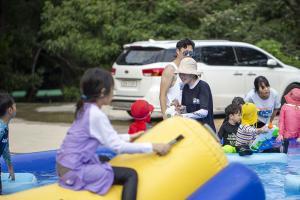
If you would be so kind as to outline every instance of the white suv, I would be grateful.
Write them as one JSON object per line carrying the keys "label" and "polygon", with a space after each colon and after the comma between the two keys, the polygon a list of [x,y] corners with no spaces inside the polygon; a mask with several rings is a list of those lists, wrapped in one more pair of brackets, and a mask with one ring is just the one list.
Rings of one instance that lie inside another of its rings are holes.
{"label": "white suv", "polygon": [[[285,64],[267,52],[253,45],[247,43],[216,40],[209,40],[205,41],[199,40],[195,40],[194,58],[198,63],[198,70],[204,73],[200,77],[210,85],[213,97],[214,109],[214,114],[219,114],[223,113],[226,106],[231,103],[233,97],[238,96],[244,97],[249,90],[255,86],[253,84],[255,77],[261,75],[265,76],[269,81],[271,86],[278,91],[281,98],[290,90],[295,87],[300,88],[300,69]],[[155,111],[160,111],[159,94],[161,75],[166,65],[175,58],[176,43],[179,41],[160,41],[148,40],[124,45],[124,50],[113,65],[112,72],[115,82],[115,89],[112,104],[112,108],[130,111],[130,104],[137,99],[145,99],[155,107]]]}

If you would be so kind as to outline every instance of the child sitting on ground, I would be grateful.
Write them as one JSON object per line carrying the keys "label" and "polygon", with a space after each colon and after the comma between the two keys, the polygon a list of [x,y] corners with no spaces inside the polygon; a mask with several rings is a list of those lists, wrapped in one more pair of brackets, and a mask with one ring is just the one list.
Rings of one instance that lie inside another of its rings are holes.
{"label": "child sitting on ground", "polygon": [[279,136],[277,137],[277,141],[282,141],[283,139],[283,152],[286,153],[288,152],[289,140],[294,138],[295,140],[296,138],[297,143],[300,143],[300,89],[296,88],[294,88],[286,95],[285,96],[286,103],[282,106],[280,113],[279,126]]}
{"label": "child sitting on ground", "polygon": [[238,129],[236,137],[236,148],[239,153],[239,155],[243,156],[246,155],[251,155],[252,153],[251,149],[249,148],[252,143],[255,139],[257,135],[261,133],[266,132],[266,127],[258,128],[256,128],[256,125],[258,117],[258,110],[254,103],[245,103],[242,107],[242,116],[241,123]]}
{"label": "child sitting on ground", "polygon": [[[15,176],[12,163],[11,162],[11,157],[9,149],[9,129],[8,125],[10,121],[16,114],[16,105],[13,99],[9,94],[5,93],[0,93],[0,158],[2,155],[8,167],[9,175],[10,180],[15,180]],[[1,165],[0,168],[0,194],[2,194],[1,172]]]}
{"label": "child sitting on ground", "polygon": [[[246,104],[245,103],[244,99],[241,97],[237,97],[239,96],[235,97],[234,97],[232,101],[232,104],[235,104],[239,106],[241,111],[242,108],[242,105]],[[224,114],[226,115],[222,123],[223,125],[227,120],[228,122],[228,115],[227,117],[226,113]]]}
{"label": "child sitting on ground", "polygon": [[239,105],[235,104],[229,104],[225,109],[226,118],[229,119],[223,123],[219,130],[218,135],[221,141],[223,140],[223,144],[224,148],[223,148],[226,153],[233,153],[235,152],[236,134],[240,124],[241,118],[241,109]]}
{"label": "child sitting on ground", "polygon": [[57,152],[56,162],[57,166],[57,171],[59,179],[59,185],[66,188],[74,190],[87,190],[102,195],[106,194],[113,184],[123,185],[122,200],[135,200],[137,192],[137,183],[138,179],[136,171],[134,169],[123,167],[112,167],[109,163],[100,161],[96,153],[97,147],[107,147],[118,153],[150,153],[155,152],[160,155],[164,155],[169,151],[171,146],[169,144],[155,143],[128,143],[129,139],[135,135],[130,136],[127,134],[118,135],[112,126],[107,116],[102,110],[102,106],[111,104],[113,93],[114,82],[110,73],[99,68],[91,68],[86,71],[81,79],[80,86],[82,95],[76,106],[75,119],[64,139],[60,148]]}
{"label": "child sitting on ground", "polygon": [[131,106],[131,114],[134,119],[134,121],[129,127],[128,133],[131,134],[140,133],[145,131],[150,128],[151,116],[152,111],[153,113],[154,107],[146,101],[144,100],[136,100]]}
{"label": "child sitting on ground", "polygon": [[239,96],[235,97],[234,97],[232,101],[232,104],[236,104],[236,105],[240,106],[241,109],[243,107],[241,106],[245,104],[245,103],[244,99],[241,97],[237,97]]}

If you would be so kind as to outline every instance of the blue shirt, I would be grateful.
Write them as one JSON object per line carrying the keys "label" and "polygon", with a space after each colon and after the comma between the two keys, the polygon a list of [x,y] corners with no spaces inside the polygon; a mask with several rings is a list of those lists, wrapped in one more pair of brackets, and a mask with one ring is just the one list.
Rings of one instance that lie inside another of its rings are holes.
{"label": "blue shirt", "polygon": [[11,161],[9,149],[8,132],[9,134],[8,125],[1,120],[0,121],[0,157],[3,156],[4,160],[8,163],[12,162]]}

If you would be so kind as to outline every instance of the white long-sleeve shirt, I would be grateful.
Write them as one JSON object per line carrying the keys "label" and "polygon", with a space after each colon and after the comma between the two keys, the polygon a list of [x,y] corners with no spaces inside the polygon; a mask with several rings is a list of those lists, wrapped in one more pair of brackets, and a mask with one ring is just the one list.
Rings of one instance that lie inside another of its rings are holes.
{"label": "white long-sleeve shirt", "polygon": [[128,134],[118,134],[112,126],[109,119],[108,118],[104,112],[95,105],[92,105],[89,116],[90,118],[90,127],[89,125],[90,130],[90,134],[95,138],[103,145],[108,147],[118,153],[149,153],[153,152],[152,144],[150,143],[129,143],[130,137]]}

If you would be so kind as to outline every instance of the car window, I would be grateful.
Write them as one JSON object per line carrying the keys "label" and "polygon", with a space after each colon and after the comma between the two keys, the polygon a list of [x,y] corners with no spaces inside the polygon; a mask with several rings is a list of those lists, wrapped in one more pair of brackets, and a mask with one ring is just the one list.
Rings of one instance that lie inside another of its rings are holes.
{"label": "car window", "polygon": [[251,48],[245,47],[234,47],[235,49],[239,65],[242,66],[267,66],[268,57],[266,55],[259,51]]}
{"label": "car window", "polygon": [[167,49],[148,47],[134,47],[124,50],[121,54],[118,58],[117,57],[116,63],[122,65],[140,65],[149,64],[157,62],[171,62],[175,57],[175,49]]}
{"label": "car window", "polygon": [[198,62],[202,62],[201,59],[201,48],[199,47],[195,47],[194,51],[194,55],[193,58]]}
{"label": "car window", "polygon": [[234,52],[232,47],[228,46],[209,46],[207,47],[203,47],[201,48],[200,59],[203,62],[209,65],[214,65],[231,66],[236,64],[236,61]]}

